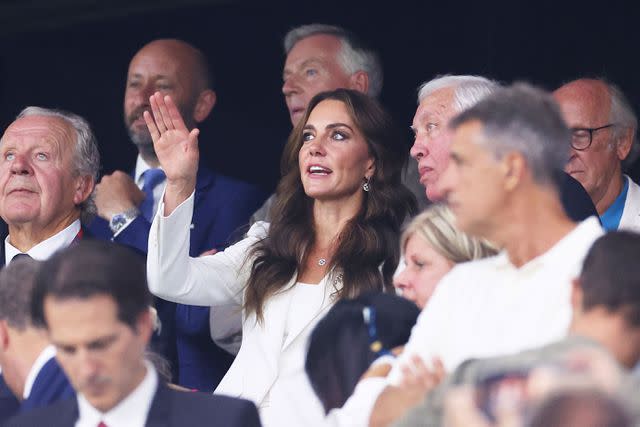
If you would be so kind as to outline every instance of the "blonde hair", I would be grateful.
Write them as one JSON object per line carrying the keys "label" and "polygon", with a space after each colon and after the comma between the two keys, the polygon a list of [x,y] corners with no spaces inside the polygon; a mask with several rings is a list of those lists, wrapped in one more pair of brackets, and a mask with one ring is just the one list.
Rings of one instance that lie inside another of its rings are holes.
{"label": "blonde hair", "polygon": [[401,236],[401,247],[403,255],[408,241],[413,235],[418,235],[422,238],[440,254],[454,263],[459,263],[487,257],[497,253],[497,248],[487,241],[469,236],[453,227],[454,217],[451,211],[445,205],[437,204],[429,207],[411,221]]}

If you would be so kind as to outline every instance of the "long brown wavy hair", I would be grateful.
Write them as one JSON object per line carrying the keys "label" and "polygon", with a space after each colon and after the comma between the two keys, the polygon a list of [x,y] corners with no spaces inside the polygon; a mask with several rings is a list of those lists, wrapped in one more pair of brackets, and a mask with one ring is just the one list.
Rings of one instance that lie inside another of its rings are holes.
{"label": "long brown wavy hair", "polygon": [[345,226],[338,237],[338,246],[329,267],[333,274],[342,274],[342,287],[334,289],[338,297],[354,297],[366,291],[392,290],[391,280],[399,259],[399,233],[401,225],[407,215],[414,213],[416,204],[414,196],[401,182],[402,168],[407,158],[407,150],[390,117],[375,100],[359,92],[346,89],[340,89],[333,91],[320,93],[311,100],[303,117],[291,133],[281,159],[281,178],[276,191],[276,199],[270,211],[272,221],[266,238],[256,243],[250,251],[250,259],[254,259],[245,293],[244,307],[247,313],[255,312],[258,320],[262,322],[264,304],[267,298],[284,289],[305,262],[305,255],[315,242],[315,233],[312,208],[314,200],[305,194],[301,179],[298,157],[303,141],[303,131],[312,110],[323,100],[336,100],[342,102],[367,143],[370,155],[374,158],[375,170],[370,180],[371,191],[365,192],[361,209]]}

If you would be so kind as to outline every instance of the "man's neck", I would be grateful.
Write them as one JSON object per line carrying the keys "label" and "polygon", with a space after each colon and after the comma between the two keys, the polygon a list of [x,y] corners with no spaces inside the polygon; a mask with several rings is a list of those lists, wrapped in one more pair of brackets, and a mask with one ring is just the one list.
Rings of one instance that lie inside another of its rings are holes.
{"label": "man's neck", "polygon": [[146,163],[152,168],[159,168],[160,164],[156,154],[152,146],[150,146],[148,150],[146,146],[144,147],[138,146],[139,154]]}
{"label": "man's neck", "polygon": [[537,190],[525,194],[519,194],[517,199],[501,220],[495,236],[488,236],[490,240],[505,249],[512,264],[519,267],[545,253],[575,228],[576,224],[568,218],[557,195],[551,191]]}
{"label": "man's neck", "polygon": [[17,249],[24,253],[28,251],[38,244],[46,240],[60,232],[69,226],[79,218],[79,212],[74,212],[69,215],[62,218],[55,222],[44,227],[31,223],[9,225],[9,243]]}
{"label": "man's neck", "polygon": [[20,400],[22,398],[27,378],[35,362],[43,351],[49,344],[49,343],[43,331],[30,327],[23,331],[15,331],[12,335],[12,354],[16,357],[12,357],[13,362],[12,367],[14,375],[17,379],[16,390],[12,390]]}
{"label": "man's neck", "polygon": [[623,314],[610,311],[605,306],[595,306],[585,311],[579,308],[573,310],[580,310],[579,315],[574,315],[570,329],[570,334],[586,337],[602,345],[622,365],[629,369],[633,369],[638,360],[629,358],[628,343],[632,333],[638,334],[638,331],[631,331],[626,323],[625,317]]}
{"label": "man's neck", "polygon": [[624,177],[620,171],[618,171],[603,195],[595,204],[596,210],[600,216],[604,214],[609,207],[613,204],[616,199],[620,194],[622,190],[624,182]]}

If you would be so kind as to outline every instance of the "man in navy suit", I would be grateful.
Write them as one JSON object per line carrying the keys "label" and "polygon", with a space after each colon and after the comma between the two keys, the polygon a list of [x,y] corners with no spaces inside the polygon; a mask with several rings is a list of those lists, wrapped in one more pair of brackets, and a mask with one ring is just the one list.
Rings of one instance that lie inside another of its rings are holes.
{"label": "man in navy suit", "polygon": [[81,222],[86,222],[95,210],[92,195],[97,177],[100,159],[96,141],[88,123],[80,117],[72,113],[35,107],[26,107],[5,131],[0,142],[0,155],[3,160],[0,164],[0,215],[7,224],[8,236],[4,234],[4,241],[0,246],[0,265],[8,264],[16,255],[23,253],[37,260],[44,260],[57,250],[68,245],[82,237],[83,233]]}
{"label": "man in navy suit", "polygon": [[[0,363],[6,384],[13,394],[21,402],[20,407],[21,412],[48,405],[56,401],[74,396],[74,391],[55,359],[55,348],[51,346],[44,330],[34,325],[31,319],[31,296],[40,262],[26,256],[15,260],[0,272]],[[3,419],[11,413],[5,412],[0,414]]]}
{"label": "man in navy suit", "polygon": [[[134,247],[146,253],[150,226],[164,189],[165,179],[154,151],[151,138],[143,118],[143,111],[150,110],[149,97],[156,91],[169,95],[175,100],[188,127],[194,128],[208,117],[216,102],[216,94],[212,89],[212,77],[205,56],[196,48],[180,40],[164,39],[150,42],[137,52],[129,66],[124,99],[124,119],[131,140],[139,151],[133,176],[120,170],[104,176],[96,188],[96,201],[100,218],[92,224],[91,230],[96,236]],[[212,172],[201,165],[198,172],[195,196],[195,206],[191,228],[190,256],[197,256],[210,249],[221,249],[228,245],[235,232],[247,223],[252,212],[258,208],[266,195],[256,187]],[[175,328],[177,342],[179,383],[184,386],[201,390],[213,391],[228,368],[233,357],[212,342],[209,324],[209,308],[170,304],[161,301],[157,306],[164,329]],[[236,330],[240,330],[240,316]]]}
{"label": "man in navy suit", "polygon": [[128,249],[109,242],[92,240],[82,242],[56,254],[42,265],[36,278],[31,307],[31,313],[35,324],[44,326],[57,352],[56,357],[77,393],[76,398],[58,402],[51,406],[25,413],[7,422],[7,426],[129,426],[235,426],[250,427],[261,425],[254,403],[244,400],[195,392],[178,391],[168,388],[160,379],[153,365],[143,357],[152,333],[154,321],[150,306],[152,299],[147,286],[144,262]]}

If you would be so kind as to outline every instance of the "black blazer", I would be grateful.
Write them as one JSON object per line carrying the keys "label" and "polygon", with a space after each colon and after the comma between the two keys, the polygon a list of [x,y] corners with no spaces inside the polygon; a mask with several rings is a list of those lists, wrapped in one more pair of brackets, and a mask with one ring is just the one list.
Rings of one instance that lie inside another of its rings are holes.
{"label": "black blazer", "polygon": [[[249,401],[225,396],[221,396],[195,392],[187,392],[174,390],[161,383],[157,389],[151,405],[145,427],[181,427],[185,426],[196,427],[200,426],[241,427],[261,427],[259,416],[255,405]],[[76,398],[58,402],[45,408],[41,408],[12,418],[5,423],[4,427],[34,427],[38,426],[57,427],[74,427],[79,415]]]}

